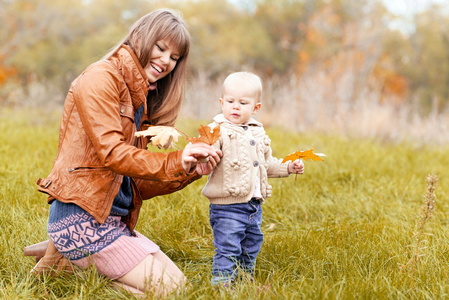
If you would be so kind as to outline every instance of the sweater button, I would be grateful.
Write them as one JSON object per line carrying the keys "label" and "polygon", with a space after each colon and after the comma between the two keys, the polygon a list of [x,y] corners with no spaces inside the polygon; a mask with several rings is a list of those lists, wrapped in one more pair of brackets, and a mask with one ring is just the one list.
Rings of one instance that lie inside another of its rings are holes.
{"label": "sweater button", "polygon": [[259,162],[258,161],[254,161],[253,164],[254,167],[258,167],[259,166]]}
{"label": "sweater button", "polygon": [[122,113],[124,113],[125,110],[123,108],[119,111]]}
{"label": "sweater button", "polygon": [[256,145],[256,141],[255,140],[251,140],[250,143],[251,146],[255,146]]}
{"label": "sweater button", "polygon": [[242,126],[242,127],[245,131],[248,130],[248,126],[244,125],[246,126]]}

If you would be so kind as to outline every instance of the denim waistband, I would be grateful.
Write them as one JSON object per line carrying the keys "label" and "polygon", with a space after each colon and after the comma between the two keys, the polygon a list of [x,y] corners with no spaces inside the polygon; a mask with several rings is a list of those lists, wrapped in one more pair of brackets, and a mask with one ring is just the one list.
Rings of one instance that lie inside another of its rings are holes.
{"label": "denim waistband", "polygon": [[260,199],[258,198],[251,198],[249,202],[256,204],[260,204]]}

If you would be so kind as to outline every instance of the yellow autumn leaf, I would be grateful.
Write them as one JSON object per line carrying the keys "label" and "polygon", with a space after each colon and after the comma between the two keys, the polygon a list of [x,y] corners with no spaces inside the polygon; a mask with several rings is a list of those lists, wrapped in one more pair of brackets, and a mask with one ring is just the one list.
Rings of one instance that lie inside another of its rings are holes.
{"label": "yellow autumn leaf", "polygon": [[324,160],[320,157],[325,156],[325,155],[321,153],[313,153],[313,149],[308,149],[310,150],[302,151],[297,151],[288,155],[283,159],[282,163],[284,163],[288,161],[294,161],[298,159],[302,159],[306,160],[311,159],[315,161],[322,161]]}
{"label": "yellow autumn leaf", "polygon": [[169,148],[173,148],[178,141],[178,137],[181,135],[174,127],[164,126],[152,126],[145,130],[136,132],[135,135],[136,137],[145,136],[149,136],[151,144],[160,148],[165,149]]}

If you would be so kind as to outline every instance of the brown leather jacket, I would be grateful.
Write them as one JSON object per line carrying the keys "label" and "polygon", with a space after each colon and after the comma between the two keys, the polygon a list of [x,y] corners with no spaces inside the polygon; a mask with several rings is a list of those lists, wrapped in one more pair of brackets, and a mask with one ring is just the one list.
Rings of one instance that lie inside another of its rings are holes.
{"label": "brown leather jacket", "polygon": [[[89,66],[72,84],[65,101],[59,135],[58,151],[53,168],[47,178],[38,180],[39,191],[49,194],[48,203],[56,199],[63,202],[76,204],[93,216],[98,221],[103,223],[109,215],[113,201],[120,188],[124,175],[131,177],[134,197],[130,213],[124,220],[132,230],[135,226],[143,200],[159,195],[167,194],[181,189],[201,176],[195,173],[190,175],[184,173],[181,162],[182,151],[166,153],[156,153],[145,150],[149,138],[135,138],[136,127],[134,121],[134,113],[143,104],[144,110],[140,124],[147,120],[146,95],[149,89],[149,82],[144,71],[132,49],[125,45],[110,59],[97,62]],[[146,129],[144,124],[139,130]]]}

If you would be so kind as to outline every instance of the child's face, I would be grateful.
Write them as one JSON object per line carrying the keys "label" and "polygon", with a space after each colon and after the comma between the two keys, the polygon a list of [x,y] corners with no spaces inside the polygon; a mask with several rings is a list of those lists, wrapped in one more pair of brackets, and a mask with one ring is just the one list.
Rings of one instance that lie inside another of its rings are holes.
{"label": "child's face", "polygon": [[252,91],[247,88],[235,84],[232,86],[227,86],[223,91],[223,96],[220,100],[220,102],[224,116],[227,120],[235,124],[241,124],[245,123],[254,115],[260,110],[261,104],[259,101],[259,97],[260,93],[257,91]]}

